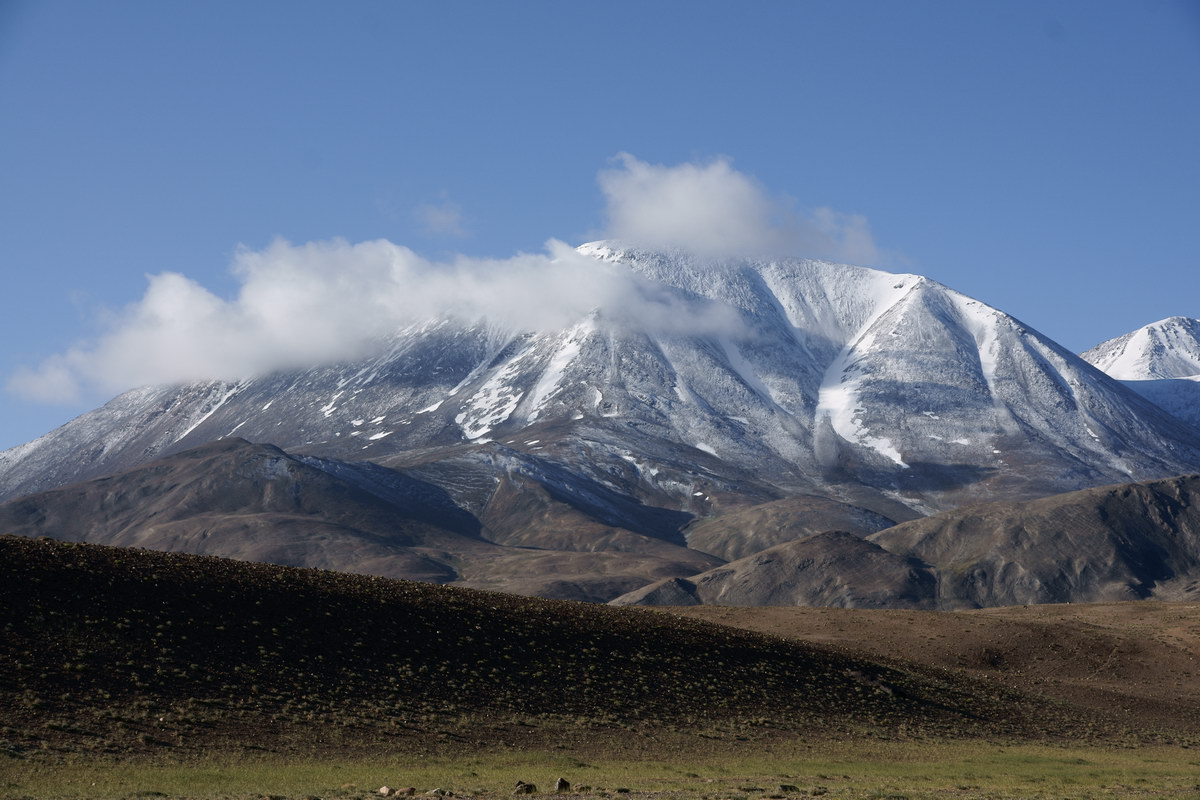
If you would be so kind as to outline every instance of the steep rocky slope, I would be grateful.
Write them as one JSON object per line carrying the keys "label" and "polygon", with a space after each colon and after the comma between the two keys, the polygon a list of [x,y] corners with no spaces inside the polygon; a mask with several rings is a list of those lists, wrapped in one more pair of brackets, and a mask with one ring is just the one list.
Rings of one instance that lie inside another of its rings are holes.
{"label": "steep rocky slope", "polygon": [[1025,503],[997,503],[972,506],[913,521],[873,534],[869,539],[893,553],[919,558],[939,569],[938,606],[945,608],[978,607],[1067,602],[1101,602],[1138,599],[1189,599],[1200,590],[1200,474],[1155,481],[1103,487],[1049,497]]}

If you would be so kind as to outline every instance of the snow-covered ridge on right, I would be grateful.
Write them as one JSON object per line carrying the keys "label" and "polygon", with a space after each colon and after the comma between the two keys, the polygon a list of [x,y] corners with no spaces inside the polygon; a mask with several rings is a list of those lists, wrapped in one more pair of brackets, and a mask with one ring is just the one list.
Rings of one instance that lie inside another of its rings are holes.
{"label": "snow-covered ridge on right", "polygon": [[1200,377],[1200,319],[1174,316],[1153,323],[1095,346],[1082,354],[1083,358],[1115,379],[1130,381]]}
{"label": "snow-covered ridge on right", "polygon": [[1200,319],[1174,315],[1102,343],[1083,353],[1082,358],[1182,420],[1200,428]]}

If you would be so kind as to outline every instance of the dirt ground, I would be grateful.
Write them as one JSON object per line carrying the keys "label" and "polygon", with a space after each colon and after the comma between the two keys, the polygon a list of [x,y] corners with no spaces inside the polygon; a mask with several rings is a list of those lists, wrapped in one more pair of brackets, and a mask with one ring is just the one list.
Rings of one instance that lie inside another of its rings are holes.
{"label": "dirt ground", "polygon": [[1141,601],[1111,604],[1069,604],[999,608],[960,612],[893,611],[787,607],[752,608],[720,607],[658,608],[647,611],[681,615],[788,638],[833,645],[853,652],[906,660],[992,678],[1008,686],[1115,714],[1126,724],[1190,731],[1200,731],[1200,605]]}

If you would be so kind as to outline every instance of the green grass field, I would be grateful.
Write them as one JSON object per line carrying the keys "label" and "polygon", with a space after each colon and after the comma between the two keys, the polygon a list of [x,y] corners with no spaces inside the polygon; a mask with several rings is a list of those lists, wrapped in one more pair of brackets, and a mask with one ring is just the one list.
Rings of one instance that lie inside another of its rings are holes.
{"label": "green grass field", "polygon": [[379,786],[415,787],[419,795],[440,788],[461,796],[508,797],[516,780],[536,783],[540,794],[550,794],[558,776],[591,789],[576,796],[716,800],[755,800],[772,797],[872,798],[879,800],[934,798],[1033,798],[1200,797],[1200,751],[1181,747],[1093,748],[922,741],[897,743],[829,742],[747,747],[741,752],[657,760],[608,760],[545,752],[497,753],[457,758],[418,758],[410,756],[356,761],[245,760],[240,763],[194,763],[187,765],[123,764],[27,764],[11,761],[0,766],[0,798],[64,798],[361,798],[378,795]]}

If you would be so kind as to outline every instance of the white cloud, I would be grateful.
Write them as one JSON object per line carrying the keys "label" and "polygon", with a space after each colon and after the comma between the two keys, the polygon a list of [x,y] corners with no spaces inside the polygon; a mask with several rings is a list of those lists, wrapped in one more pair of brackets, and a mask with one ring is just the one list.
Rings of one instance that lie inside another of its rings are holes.
{"label": "white cloud", "polygon": [[872,264],[881,260],[865,218],[821,208],[807,215],[794,210],[785,198],[773,196],[755,179],[734,169],[729,158],[719,158],[703,163],[685,163],[673,166],[648,164],[624,152],[616,157],[616,166],[601,172],[598,179],[606,200],[607,236],[651,248],[680,248],[711,256],[791,255]]}
{"label": "white cloud", "polygon": [[240,248],[232,266],[241,287],[233,299],[223,299],[177,272],[151,275],[143,298],[114,316],[106,334],[47,359],[39,368],[15,373],[7,384],[11,391],[39,401],[73,401],[82,391],[119,391],[140,385],[220,378],[234,379],[286,368],[303,367],[363,356],[383,338],[407,324],[447,315],[516,330],[552,330],[571,324],[595,309],[647,329],[697,332],[730,330],[737,324],[733,312],[710,306],[688,306],[620,265],[607,264],[580,254],[565,243],[550,241],[544,254],[521,254],[504,260],[459,258],[446,264],[428,261],[407,248],[382,240],[352,244],[339,240],[293,245],[280,239],[261,251]]}
{"label": "white cloud", "polygon": [[426,232],[435,235],[441,235],[462,238],[469,236],[464,224],[461,207],[444,196],[436,202],[420,204],[415,211],[416,217]]}
{"label": "white cloud", "polygon": [[599,173],[599,182],[606,199],[609,236],[649,247],[677,247],[712,254],[755,253],[780,246],[778,228],[772,225],[772,204],[766,192],[751,178],[733,169],[728,160],[720,159],[704,164],[687,163],[671,167],[644,163],[628,154],[617,156],[619,167]]}
{"label": "white cloud", "polygon": [[[138,385],[235,378],[359,357],[405,325],[447,315],[516,330],[553,330],[573,323],[592,310],[648,330],[680,334],[739,333],[737,313],[714,303],[685,300],[623,267],[583,256],[562,242],[548,241],[545,252],[502,259],[457,258],[433,263],[404,246],[381,240],[351,244],[340,239],[296,245],[280,240],[262,250],[238,249],[231,268],[240,285],[234,297],[221,298],[188,277],[170,271],[149,276],[143,298],[109,317],[105,333],[10,376],[8,390],[41,401],[74,401],[83,393],[122,391]],[[652,247],[680,247],[705,255],[755,255],[791,253],[871,263],[879,256],[864,218],[823,209],[801,216],[725,159],[672,166],[651,165],[622,154],[614,167],[600,173],[599,182],[607,200],[608,236]],[[459,210],[447,200],[424,209],[427,226],[445,233],[462,232]]]}

